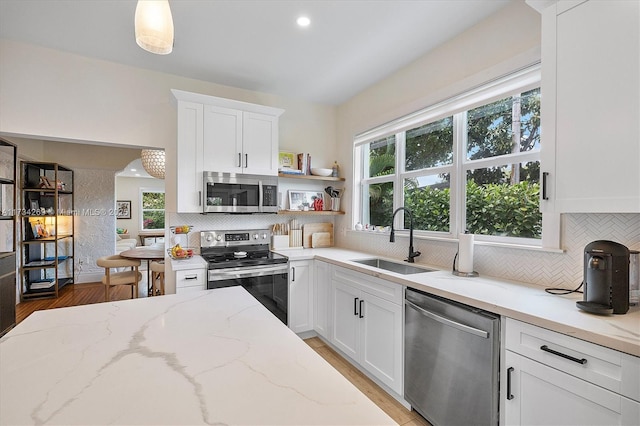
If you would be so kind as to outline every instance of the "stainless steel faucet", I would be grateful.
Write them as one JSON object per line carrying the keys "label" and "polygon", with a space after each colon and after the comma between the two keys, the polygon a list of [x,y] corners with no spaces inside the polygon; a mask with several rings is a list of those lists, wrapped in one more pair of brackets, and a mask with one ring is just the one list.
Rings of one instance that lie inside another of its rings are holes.
{"label": "stainless steel faucet", "polygon": [[416,251],[414,253],[413,246],[413,219],[412,212],[408,209],[404,207],[400,207],[393,212],[392,219],[390,238],[390,242],[395,242],[395,238],[394,221],[395,216],[401,209],[408,213],[410,220],[409,248],[408,258],[404,260],[410,263],[414,263],[414,258],[420,256],[422,252]]}

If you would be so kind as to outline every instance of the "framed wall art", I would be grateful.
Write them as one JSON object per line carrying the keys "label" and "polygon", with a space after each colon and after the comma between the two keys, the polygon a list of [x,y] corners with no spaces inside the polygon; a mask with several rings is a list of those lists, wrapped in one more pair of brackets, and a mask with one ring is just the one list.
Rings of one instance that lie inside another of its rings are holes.
{"label": "framed wall art", "polygon": [[119,219],[131,219],[131,201],[125,201],[119,200],[117,201],[116,202],[116,218]]}
{"label": "framed wall art", "polygon": [[313,204],[315,199],[323,199],[323,193],[320,191],[289,190],[288,194],[289,196],[289,209],[298,211],[299,210],[313,210]]}

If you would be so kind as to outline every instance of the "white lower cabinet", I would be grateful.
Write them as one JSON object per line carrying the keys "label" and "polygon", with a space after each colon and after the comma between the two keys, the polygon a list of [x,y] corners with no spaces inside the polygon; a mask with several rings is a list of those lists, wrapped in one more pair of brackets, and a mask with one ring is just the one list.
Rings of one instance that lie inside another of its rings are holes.
{"label": "white lower cabinet", "polygon": [[317,334],[327,340],[331,340],[331,319],[332,315],[331,292],[331,265],[323,261],[315,260],[314,263],[313,310],[313,328]]}
{"label": "white lower cabinet", "polygon": [[356,362],[368,372],[399,395],[403,392],[402,325],[402,286],[338,267],[334,267],[332,275],[332,301],[333,308],[332,337],[331,341],[333,345]]}
{"label": "white lower cabinet", "polygon": [[291,330],[297,333],[307,332],[313,330],[313,260],[303,260],[301,261],[290,261],[289,266],[289,272],[288,276],[289,280],[288,315],[288,325]]}
{"label": "white lower cabinet", "polygon": [[640,382],[639,358],[635,357],[511,319],[507,319],[505,362],[503,374],[502,402],[505,412],[505,425],[640,425],[640,404],[637,386],[630,387],[625,384]]}
{"label": "white lower cabinet", "polygon": [[181,294],[192,291],[206,290],[207,274],[207,269],[202,268],[200,269],[196,269],[180,270],[176,271],[176,294]]}

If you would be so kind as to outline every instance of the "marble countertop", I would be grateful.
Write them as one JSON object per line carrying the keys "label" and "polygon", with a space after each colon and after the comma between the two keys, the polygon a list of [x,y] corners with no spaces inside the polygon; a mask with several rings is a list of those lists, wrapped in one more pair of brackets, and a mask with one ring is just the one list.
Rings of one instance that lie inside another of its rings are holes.
{"label": "marble countertop", "polygon": [[96,304],[35,312],[0,339],[0,425],[29,424],[133,424],[156,425],[164,424],[345,425],[391,425],[396,423],[261,305],[240,286],[176,295]]}
{"label": "marble countertop", "polygon": [[[561,296],[549,294],[540,286],[488,277],[463,278],[455,276],[449,271],[439,271],[407,275],[403,275],[363,265],[352,261],[365,258],[380,257],[375,255],[337,248],[322,248],[318,249],[283,250],[278,253],[288,256],[290,260],[308,260],[314,258],[413,288],[421,290],[502,315],[640,357],[640,306],[632,306],[627,314],[602,316],[588,313],[577,308],[575,302],[582,299],[582,295],[577,293]],[[403,262],[397,259],[388,259],[398,262]]]}

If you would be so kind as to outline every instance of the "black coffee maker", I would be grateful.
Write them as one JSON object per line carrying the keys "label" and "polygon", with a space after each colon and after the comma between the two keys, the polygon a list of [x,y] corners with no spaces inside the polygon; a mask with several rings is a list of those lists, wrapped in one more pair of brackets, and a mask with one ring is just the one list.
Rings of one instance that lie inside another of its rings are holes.
{"label": "black coffee maker", "polygon": [[625,314],[629,308],[629,266],[630,252],[626,246],[612,241],[600,240],[589,243],[585,248],[584,253],[584,300],[576,302],[579,308],[591,313],[600,314]]}

